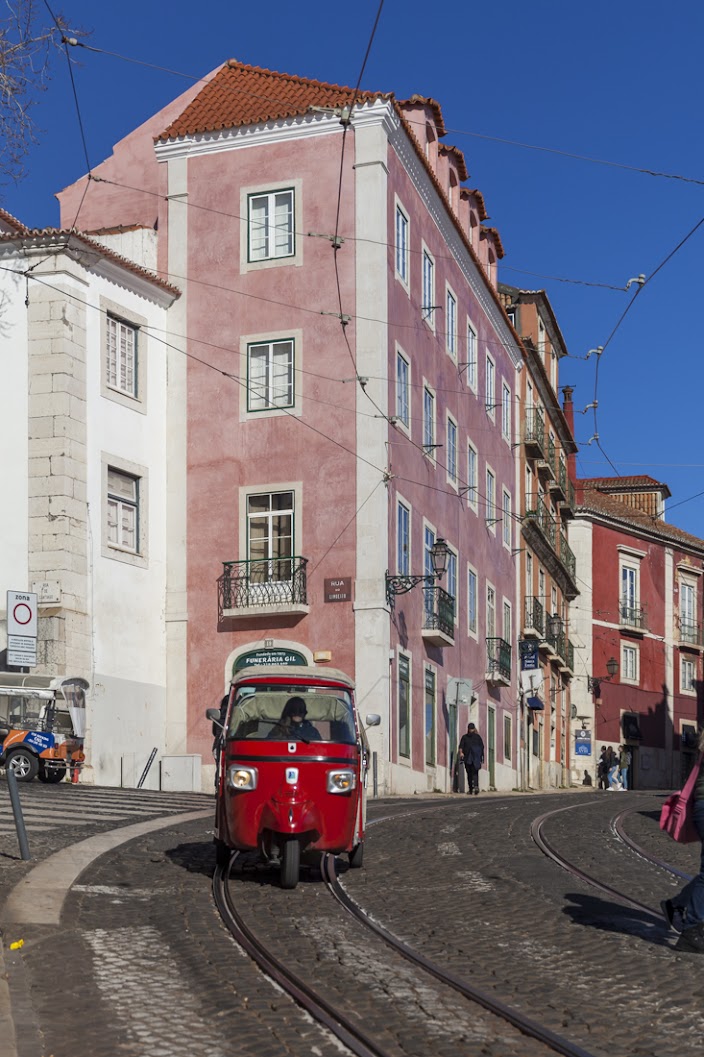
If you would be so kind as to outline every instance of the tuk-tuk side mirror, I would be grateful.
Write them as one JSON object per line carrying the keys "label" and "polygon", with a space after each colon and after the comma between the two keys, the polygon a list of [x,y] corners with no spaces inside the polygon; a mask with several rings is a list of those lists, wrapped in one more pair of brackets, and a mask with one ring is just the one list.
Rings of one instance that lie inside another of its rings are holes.
{"label": "tuk-tuk side mirror", "polygon": [[379,725],[381,722],[381,718],[379,714],[368,714],[366,718],[366,726],[371,727]]}
{"label": "tuk-tuk side mirror", "polygon": [[220,708],[208,708],[205,713],[206,718],[211,721],[213,736],[217,737],[219,733],[225,730],[225,726],[221,719],[221,712]]}

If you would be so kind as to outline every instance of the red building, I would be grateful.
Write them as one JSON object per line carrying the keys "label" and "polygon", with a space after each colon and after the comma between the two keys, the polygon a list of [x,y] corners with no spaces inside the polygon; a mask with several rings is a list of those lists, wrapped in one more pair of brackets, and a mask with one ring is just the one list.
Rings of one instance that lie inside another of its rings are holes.
{"label": "red building", "polygon": [[601,746],[627,744],[631,753],[631,788],[677,787],[691,766],[697,728],[704,718],[702,699],[702,626],[704,542],[664,521],[668,487],[647,476],[578,479],[576,519],[570,524],[570,541],[576,557],[581,592],[571,609],[571,627],[576,646],[575,677],[572,690],[573,712],[573,742],[585,730],[594,734],[591,758],[574,758],[576,767],[594,772]]}

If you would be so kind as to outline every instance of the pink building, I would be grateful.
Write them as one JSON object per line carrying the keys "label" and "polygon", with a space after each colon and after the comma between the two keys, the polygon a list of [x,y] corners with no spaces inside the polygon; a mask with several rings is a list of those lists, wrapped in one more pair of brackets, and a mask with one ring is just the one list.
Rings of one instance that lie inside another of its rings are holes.
{"label": "pink building", "polygon": [[[335,665],[355,678],[363,713],[381,712],[382,726],[369,731],[379,792],[448,790],[458,736],[472,718],[484,737],[488,759],[482,785],[511,789],[517,777],[516,603],[518,388],[521,346],[497,293],[497,263],[504,252],[496,229],[488,228],[482,194],[462,186],[468,177],[462,152],[445,144],[442,111],[433,99],[361,92],[230,62],[116,145],[113,155],[95,170],[84,198],[85,178],[60,194],[63,224],[78,223],[124,253],[138,254],[135,230],[157,231],[158,273],[184,291],[171,313],[168,366],[168,532],[166,626],[169,717],[166,741],[172,751],[196,752],[209,762],[211,735],[203,710],[218,701],[234,669],[272,659]],[[447,569],[442,579],[433,577],[433,545],[447,541]]]}
{"label": "pink building", "polygon": [[572,615],[572,631],[583,648],[571,694],[584,725],[595,731],[597,760],[602,745],[628,745],[632,758],[630,781],[635,788],[679,787],[694,760],[697,730],[704,718],[701,703],[703,638],[702,634],[704,541],[664,522],[666,500],[670,494],[667,486],[647,476],[577,480],[577,516],[570,526],[570,539],[576,553],[580,579],[580,597]]}

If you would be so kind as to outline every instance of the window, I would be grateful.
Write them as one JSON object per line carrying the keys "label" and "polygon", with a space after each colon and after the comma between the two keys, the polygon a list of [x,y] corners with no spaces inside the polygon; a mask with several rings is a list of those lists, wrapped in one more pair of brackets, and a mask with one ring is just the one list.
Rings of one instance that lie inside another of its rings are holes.
{"label": "window", "polygon": [[248,411],[267,410],[278,407],[291,407],[294,402],[294,340],[288,339],[280,341],[259,342],[248,345]]}
{"label": "window", "polygon": [[424,590],[424,612],[426,621],[432,621],[433,616],[435,609],[435,587],[430,585],[435,583],[432,556],[432,548],[435,542],[435,532],[426,524],[424,527],[424,575],[431,578],[426,583]]}
{"label": "window", "polygon": [[692,694],[696,694],[696,669],[694,660],[681,658],[681,674],[680,691],[683,693]]}
{"label": "window", "polygon": [[467,598],[468,616],[468,631],[475,636],[477,635],[477,572],[469,566],[468,571],[468,579],[467,584],[468,594]]}
{"label": "window", "polygon": [[503,382],[502,387],[502,437],[510,443],[511,439],[511,393],[509,387]]}
{"label": "window", "polygon": [[457,467],[457,425],[448,415],[447,424],[447,434],[446,438],[447,448],[447,473],[448,479],[453,485],[457,485],[458,472]]}
{"label": "window", "polygon": [[410,679],[410,663],[409,658],[403,655],[399,655],[398,674],[398,720],[399,742],[399,756],[410,759],[411,751],[410,695],[411,686]]}
{"label": "window", "polygon": [[428,322],[430,326],[434,329],[435,290],[434,277],[434,262],[427,250],[423,250],[422,263],[422,318]]}
{"label": "window", "polygon": [[478,355],[477,350],[477,335],[472,325],[468,320],[467,329],[467,362],[466,366],[467,374],[467,384],[475,393],[477,389],[477,359]]}
{"label": "window", "polygon": [[[448,556],[447,571],[447,592],[453,599],[457,600],[457,555],[451,551]],[[457,616],[457,605],[455,605],[455,620]]]}
{"label": "window", "polygon": [[424,386],[423,397],[423,447],[426,454],[435,459],[435,397],[431,390]]}
{"label": "window", "polygon": [[257,494],[250,494],[247,498],[247,557],[252,564],[249,568],[249,581],[255,583],[281,583],[292,580],[294,547],[294,491],[287,491]]}
{"label": "window", "polygon": [[512,719],[510,715],[504,715],[504,758],[506,761],[510,761],[512,757]]}
{"label": "window", "polygon": [[485,401],[486,411],[492,419],[495,417],[495,366],[491,357],[487,355],[486,360],[486,376]]}
{"label": "window", "polygon": [[509,645],[512,641],[512,613],[511,604],[504,600],[503,607],[503,638]]}
{"label": "window", "polygon": [[454,361],[457,359],[457,303],[456,299],[448,287],[446,294],[446,345],[447,351]]}
{"label": "window", "polygon": [[396,211],[396,254],[395,258],[396,266],[396,275],[407,287],[409,280],[409,218],[401,207],[397,204]]}
{"label": "window", "polygon": [[467,503],[476,510],[478,499],[478,456],[477,451],[471,442],[468,442],[467,457]]}
{"label": "window", "polygon": [[546,341],[546,330],[542,319],[538,319],[538,350],[542,355],[545,351]]}
{"label": "window", "polygon": [[248,253],[248,260],[253,262],[294,256],[295,250],[294,225],[294,189],[288,189],[264,193],[248,195],[248,230],[249,234]]}
{"label": "window", "polygon": [[486,474],[486,518],[487,524],[491,531],[495,533],[496,515],[496,498],[495,494],[496,488],[496,481],[494,473],[487,467]]}
{"label": "window", "polygon": [[400,575],[409,575],[410,565],[410,511],[406,505],[399,501],[397,505],[397,573]]}
{"label": "window", "polygon": [[639,681],[639,651],[636,647],[624,643],[622,645],[621,668],[620,681],[623,682],[637,684]]}
{"label": "window", "polygon": [[621,622],[636,626],[640,623],[638,582],[639,576],[639,566],[622,564],[621,569]]}
{"label": "window", "polygon": [[408,362],[401,352],[397,351],[396,366],[396,417],[406,428],[410,428],[410,366]]}
{"label": "window", "polygon": [[436,689],[436,679],[434,671],[426,668],[425,673],[425,764],[431,766],[435,766],[435,711]]}
{"label": "window", "polygon": [[486,608],[487,614],[487,638],[492,638],[496,637],[496,598],[495,589],[489,584],[487,584]]}
{"label": "window", "polygon": [[137,353],[138,349],[137,337],[138,331],[136,327],[108,314],[106,321],[106,382],[108,387],[135,399],[138,395]]}
{"label": "window", "polygon": [[696,616],[696,585],[690,581],[680,580],[679,586],[680,596],[680,640],[695,645],[699,644],[697,631]]}
{"label": "window", "polygon": [[502,518],[503,540],[504,545],[510,549],[512,541],[512,530],[511,495],[507,490],[503,490],[503,513]]}
{"label": "window", "polygon": [[526,574],[526,593],[529,597],[533,595],[533,555],[528,551],[526,554],[525,564]]}
{"label": "window", "polygon": [[107,472],[107,540],[110,547],[134,553],[139,553],[139,479],[109,466]]}

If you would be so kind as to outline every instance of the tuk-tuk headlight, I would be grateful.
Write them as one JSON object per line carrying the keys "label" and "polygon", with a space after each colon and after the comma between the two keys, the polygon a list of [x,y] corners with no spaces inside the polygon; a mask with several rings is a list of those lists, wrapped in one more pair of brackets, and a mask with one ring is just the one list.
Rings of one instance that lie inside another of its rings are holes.
{"label": "tuk-tuk headlight", "polygon": [[229,767],[227,774],[227,783],[230,788],[238,790],[254,790],[257,786],[258,773],[256,768],[244,767],[234,765]]}
{"label": "tuk-tuk headlight", "polygon": [[354,771],[350,770],[336,770],[328,772],[327,779],[327,790],[331,793],[347,793],[353,790],[356,786],[356,775]]}

